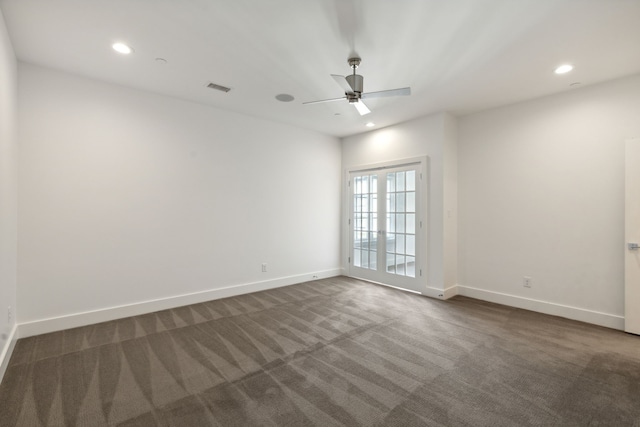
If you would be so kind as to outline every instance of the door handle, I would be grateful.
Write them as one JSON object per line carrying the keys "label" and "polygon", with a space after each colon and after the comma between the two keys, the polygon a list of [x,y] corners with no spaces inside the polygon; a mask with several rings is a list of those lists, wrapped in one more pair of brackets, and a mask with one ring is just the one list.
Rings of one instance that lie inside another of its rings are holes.
{"label": "door handle", "polygon": [[637,243],[628,243],[628,249],[631,250],[636,250],[640,249],[640,245]]}

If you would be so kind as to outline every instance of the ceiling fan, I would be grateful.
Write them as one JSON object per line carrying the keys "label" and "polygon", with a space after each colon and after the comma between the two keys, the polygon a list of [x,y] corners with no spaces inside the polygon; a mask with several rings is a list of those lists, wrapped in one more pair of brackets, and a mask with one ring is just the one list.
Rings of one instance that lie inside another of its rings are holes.
{"label": "ceiling fan", "polygon": [[345,92],[345,96],[342,97],[316,101],[305,102],[302,104],[313,104],[337,101],[345,99],[357,109],[361,116],[371,112],[368,107],[364,104],[362,100],[382,97],[397,96],[406,96],[411,94],[410,87],[373,92],[363,93],[363,76],[356,74],[356,70],[361,61],[361,58],[356,57],[348,59],[348,62],[354,73],[345,77],[338,75],[331,75],[338,84]]}

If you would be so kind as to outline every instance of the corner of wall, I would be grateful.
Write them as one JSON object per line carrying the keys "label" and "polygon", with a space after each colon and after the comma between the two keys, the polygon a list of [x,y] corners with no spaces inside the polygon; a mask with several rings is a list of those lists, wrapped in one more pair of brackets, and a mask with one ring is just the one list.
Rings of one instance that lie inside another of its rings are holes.
{"label": "corner of wall", "polygon": [[457,285],[458,254],[457,256],[458,240],[458,193],[457,122],[457,118],[449,113],[444,113],[443,118],[443,174],[444,198],[443,202],[444,234],[444,289],[454,289]]}
{"label": "corner of wall", "polygon": [[[0,9],[0,184],[0,234],[3,238],[0,242],[0,372],[0,381],[4,374],[13,349],[15,345],[17,328],[15,317],[17,294],[17,142],[17,61],[6,27],[3,14]],[[12,307],[13,313],[8,315],[8,307]]]}
{"label": "corner of wall", "polygon": [[8,367],[9,362],[17,341],[19,337],[18,334],[18,326],[15,322],[11,331],[8,337],[7,336],[6,344],[0,353],[0,382],[1,382]]}
{"label": "corner of wall", "polygon": [[447,287],[441,287],[443,288],[435,287],[427,287],[425,292],[421,293],[425,296],[442,300],[446,300],[451,298],[459,294],[458,284]]}

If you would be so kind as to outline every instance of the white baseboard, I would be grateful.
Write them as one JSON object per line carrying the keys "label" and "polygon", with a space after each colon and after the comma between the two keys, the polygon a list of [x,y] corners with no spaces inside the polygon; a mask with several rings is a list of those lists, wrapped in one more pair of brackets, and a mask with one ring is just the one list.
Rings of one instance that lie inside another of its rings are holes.
{"label": "white baseboard", "polygon": [[337,276],[341,275],[341,268],[293,276],[284,277],[263,281],[236,285],[204,291],[124,305],[97,310],[71,314],[62,316],[31,321],[19,324],[18,329],[19,337],[21,338],[83,326],[167,309],[250,293],[316,280]]}
{"label": "white baseboard", "polygon": [[18,325],[15,323],[12,329],[0,354],[0,382],[1,382],[8,367],[9,362],[18,337]]}
{"label": "white baseboard", "polygon": [[457,294],[458,292],[452,293],[452,288],[443,289],[434,287],[426,287],[426,289],[421,293],[425,296],[442,300],[448,299]]}
{"label": "white baseboard", "polygon": [[458,295],[459,290],[458,289],[458,285],[455,285],[444,289],[443,294],[443,299],[448,299],[453,297],[454,296]]}
{"label": "white baseboard", "polygon": [[624,330],[624,317],[560,304],[532,299],[470,287],[457,285],[457,294],[481,300],[533,311],[580,321],[619,330]]}

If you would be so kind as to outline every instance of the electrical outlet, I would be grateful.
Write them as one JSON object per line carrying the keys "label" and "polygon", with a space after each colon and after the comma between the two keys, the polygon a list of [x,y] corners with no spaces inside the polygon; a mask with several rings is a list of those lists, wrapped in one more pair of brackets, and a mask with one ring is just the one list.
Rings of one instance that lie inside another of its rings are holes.
{"label": "electrical outlet", "polygon": [[532,286],[532,278],[528,276],[524,276],[523,279],[523,286],[527,288],[531,288]]}
{"label": "electrical outlet", "polygon": [[267,263],[262,263],[262,272],[267,272]]}
{"label": "electrical outlet", "polygon": [[8,306],[8,321],[9,325],[11,325],[13,317],[12,308],[11,306]]}

